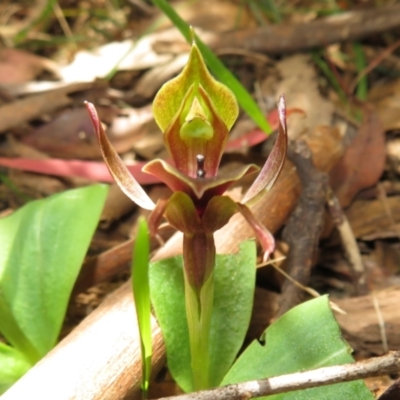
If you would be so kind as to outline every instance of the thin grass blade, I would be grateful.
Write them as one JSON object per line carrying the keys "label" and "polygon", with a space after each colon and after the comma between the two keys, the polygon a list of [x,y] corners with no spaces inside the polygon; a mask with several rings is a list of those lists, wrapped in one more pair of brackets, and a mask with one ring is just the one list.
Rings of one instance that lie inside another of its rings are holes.
{"label": "thin grass blade", "polygon": [[133,251],[132,266],[132,286],[140,335],[142,359],[142,383],[143,397],[147,399],[151,370],[152,345],[151,332],[151,308],[150,299],[149,276],[149,258],[150,250],[148,226],[144,218],[139,219],[137,235]]}

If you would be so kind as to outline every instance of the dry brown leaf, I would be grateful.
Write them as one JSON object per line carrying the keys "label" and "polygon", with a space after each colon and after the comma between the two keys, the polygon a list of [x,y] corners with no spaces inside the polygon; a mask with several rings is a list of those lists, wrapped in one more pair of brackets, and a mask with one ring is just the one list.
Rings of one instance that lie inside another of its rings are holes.
{"label": "dry brown leaf", "polygon": [[122,70],[140,70],[150,68],[167,62],[173,57],[172,54],[159,54],[152,49],[155,42],[163,38],[168,33],[162,32],[160,33],[153,33],[143,37],[139,40],[127,40],[120,42],[112,42],[89,51],[85,50],[79,51],[72,62],[60,70],[61,75],[63,80],[67,82],[84,82],[106,77],[113,69]]}
{"label": "dry brown leaf", "polygon": [[4,85],[22,83],[33,80],[44,70],[49,70],[54,73],[57,73],[57,68],[55,63],[43,57],[38,56],[22,50],[8,48],[0,49],[0,84]]}
{"label": "dry brown leaf", "polygon": [[399,329],[398,306],[400,299],[400,287],[397,286],[380,291],[374,294],[360,297],[341,299],[331,299],[348,313],[344,315],[337,314],[336,317],[344,333],[345,337],[355,351],[366,351],[375,354],[383,354],[382,337],[382,333],[378,321],[377,313],[373,303],[373,296],[376,296],[383,319],[385,323],[385,331],[390,351],[400,349],[400,336],[398,335]]}
{"label": "dry brown leaf", "polygon": [[[101,154],[93,130],[89,116],[84,107],[75,109],[67,109],[58,114],[52,121],[35,129],[29,134],[22,138],[23,143],[27,144],[53,157],[66,158],[98,158]],[[105,109],[99,106],[99,110],[103,111]]]}
{"label": "dry brown leaf", "polygon": [[384,171],[386,155],[385,144],[385,132],[380,119],[372,106],[365,106],[363,121],[356,136],[348,148],[347,148],[343,157],[335,166],[330,173],[331,184],[334,191],[339,200],[342,207],[348,206],[359,191],[370,187],[376,184]]}
{"label": "dry brown leaf", "polygon": [[[59,113],[52,121],[37,128],[23,138],[23,142],[54,157],[63,158],[76,158],[95,159],[101,156],[100,151],[86,108],[67,109]],[[97,106],[100,120],[108,125],[107,134],[117,151],[122,153],[132,149],[136,151],[150,155],[154,155],[163,145],[161,133],[154,123],[150,107],[144,107],[140,109],[125,109],[120,112],[116,108]]]}
{"label": "dry brown leaf", "polygon": [[[248,7],[244,7],[239,2],[207,0],[198,0],[196,1],[182,1],[174,3],[174,7],[183,19],[189,24],[195,27],[215,32],[224,32],[236,29],[240,29],[251,28],[257,26],[257,22],[254,17],[254,14],[250,12]],[[171,22],[165,16],[157,17],[157,22],[163,28],[171,26]]]}
{"label": "dry brown leaf", "polygon": [[189,54],[190,53],[186,52],[178,55],[171,60],[164,64],[155,67],[143,74],[143,75],[137,82],[134,90],[136,95],[146,99],[152,98],[155,94],[165,82],[182,70],[188,60]]}
{"label": "dry brown leaf", "polygon": [[398,231],[400,220],[400,196],[392,196],[387,198],[387,205],[393,217],[393,222],[389,217],[382,200],[355,200],[346,211],[346,215],[352,228],[354,234],[356,238],[368,239],[373,240],[379,238],[398,237]]}
{"label": "dry brown leaf", "polygon": [[386,131],[391,130],[400,129],[400,79],[388,81],[382,84],[378,84],[373,86],[369,94],[369,100],[374,106],[379,117],[383,124],[383,126]]}
{"label": "dry brown leaf", "polygon": [[386,145],[388,164],[390,171],[390,172],[394,172],[394,173],[399,175],[400,173],[400,138],[398,137],[393,137],[395,138],[391,138],[387,141]]}
{"label": "dry brown leaf", "polygon": [[91,83],[74,83],[62,88],[27,97],[4,105],[0,107],[0,132],[3,132],[16,126],[35,118],[42,116],[43,114],[50,113],[72,103],[72,99],[68,95],[75,92],[87,89],[94,85]]}
{"label": "dry brown leaf", "polygon": [[287,108],[297,108],[303,110],[305,115],[297,113],[293,114],[288,120],[290,138],[294,139],[306,130],[312,131],[318,126],[327,126],[331,125],[333,109],[332,103],[322,97],[319,91],[317,75],[314,67],[308,55],[296,55],[286,58],[277,64],[277,68],[281,76],[281,80],[276,91],[276,95],[284,94],[286,98]]}

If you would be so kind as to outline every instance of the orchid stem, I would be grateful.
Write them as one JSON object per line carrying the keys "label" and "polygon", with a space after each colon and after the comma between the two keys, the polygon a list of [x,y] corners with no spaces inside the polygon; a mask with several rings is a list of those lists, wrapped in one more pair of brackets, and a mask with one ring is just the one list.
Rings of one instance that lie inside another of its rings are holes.
{"label": "orchid stem", "polygon": [[188,324],[190,344],[191,360],[193,379],[193,387],[195,391],[205,389],[210,387],[209,382],[209,347],[210,331],[214,294],[214,273],[212,272],[207,280],[198,292],[190,285],[185,274],[185,292],[186,312]]}

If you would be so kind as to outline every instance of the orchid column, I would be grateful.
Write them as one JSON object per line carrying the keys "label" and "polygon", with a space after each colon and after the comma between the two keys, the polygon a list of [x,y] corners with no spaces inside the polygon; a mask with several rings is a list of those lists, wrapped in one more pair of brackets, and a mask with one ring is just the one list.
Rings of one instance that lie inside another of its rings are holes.
{"label": "orchid column", "polygon": [[192,372],[195,389],[209,388],[209,335],[213,304],[215,255],[214,232],[223,227],[237,211],[241,212],[252,227],[264,250],[265,259],[275,247],[273,237],[253,216],[248,206],[259,200],[277,179],[285,160],[287,143],[284,99],[280,98],[279,107],[280,124],[278,137],[270,156],[253,184],[240,203],[235,203],[230,197],[222,195],[231,185],[246,175],[258,171],[258,166],[251,164],[223,175],[218,173],[219,164],[228,138],[229,131],[237,118],[238,110],[236,99],[229,89],[214,79],[207,70],[200,52],[194,42],[186,66],[180,75],[165,84],[154,99],[153,108],[154,118],[164,134],[164,141],[173,161],[174,166],[162,160],[154,160],[145,165],[143,171],[152,174],[169,186],[174,193],[169,199],[163,199],[154,204],[127,169],[109,142],[93,106],[86,103],[97,134],[104,159],[112,175],[126,195],[143,208],[153,210],[149,220],[151,231],[155,233],[162,217],[183,234],[183,250],[186,312],[190,339]]}

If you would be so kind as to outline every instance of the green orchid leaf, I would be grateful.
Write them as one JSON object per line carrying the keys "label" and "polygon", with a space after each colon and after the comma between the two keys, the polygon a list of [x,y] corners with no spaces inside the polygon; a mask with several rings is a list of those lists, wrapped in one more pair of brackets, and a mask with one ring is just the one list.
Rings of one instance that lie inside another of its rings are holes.
{"label": "green orchid leaf", "polygon": [[2,394],[30,369],[31,364],[21,352],[12,347],[0,342],[0,394]]}
{"label": "green orchid leaf", "polygon": [[138,229],[133,252],[132,263],[132,287],[140,335],[142,360],[142,389],[145,394],[148,392],[151,370],[152,345],[151,322],[151,308],[150,299],[149,276],[149,265],[150,243],[148,227],[145,218],[140,218],[138,224]]}
{"label": "green orchid leaf", "polygon": [[[255,281],[256,250],[254,242],[250,241],[242,243],[239,254],[221,255],[216,256],[214,300],[209,342],[210,348],[209,373],[209,382],[211,386],[218,386],[232,364],[243,342],[248,326],[252,310]],[[193,390],[193,382],[191,370],[190,347],[186,317],[183,269],[181,256],[156,262],[150,265],[150,285],[152,302],[163,333],[167,351],[168,365],[173,377],[184,391],[188,392]]]}
{"label": "green orchid leaf", "polygon": [[0,220],[0,330],[9,343],[22,353],[33,364],[56,344],[64,318],[70,295],[99,219],[108,190],[106,185],[97,185],[68,191],[41,200],[30,202],[11,215]]}
{"label": "green orchid leaf", "polygon": [[278,137],[270,154],[267,160],[256,179],[245,195],[241,202],[242,203],[251,206],[261,199],[265,194],[273,185],[278,177],[283,167],[286,158],[288,137],[287,137],[286,114],[286,109],[284,97],[282,96],[279,101],[278,107],[279,123]]}
{"label": "green orchid leaf", "polygon": [[[13,313],[12,309],[4,297],[0,295],[0,331],[4,337],[30,361],[31,365],[34,365],[41,357],[41,353],[29,339],[26,332],[23,332],[18,323]],[[3,258],[0,249],[0,260]],[[1,230],[1,220],[0,222],[0,232]],[[1,278],[0,280],[0,289],[1,287]]]}
{"label": "green orchid leaf", "polygon": [[[245,111],[264,132],[270,133],[272,130],[265,117],[255,101],[249,93],[237,79],[224,65],[207,45],[206,45],[196,36],[196,42],[207,64],[215,76],[229,88],[238,100],[239,104]],[[193,33],[188,25],[176,12],[166,0],[151,0],[172,22],[180,31],[185,38],[189,43],[193,43]]]}
{"label": "green orchid leaf", "polygon": [[[351,350],[341,335],[340,329],[330,309],[327,295],[303,303],[292,309],[267,328],[263,336],[262,344],[258,341],[254,341],[239,358],[225,377],[221,385],[231,384],[313,369],[327,366],[340,365],[354,361],[350,354]],[[354,400],[369,400],[374,398],[362,380],[315,388],[262,397],[269,400],[335,400],[339,399]]]}
{"label": "green orchid leaf", "polygon": [[[209,351],[211,324],[213,308],[214,290],[214,272],[209,273],[206,279],[202,279],[201,286],[191,282],[192,279],[187,272],[186,258],[184,253],[185,279],[185,293],[186,317],[189,335],[191,364],[191,373],[194,391],[210,388],[210,378],[209,374],[210,368],[210,362]],[[212,258],[215,262],[215,249]],[[211,251],[207,250],[208,254]]]}
{"label": "green orchid leaf", "polygon": [[123,192],[135,203],[141,207],[148,210],[152,210],[156,207],[154,203],[129,171],[109,141],[106,135],[93,103],[85,102],[85,105],[90,116],[95,132],[96,133],[104,160],[108,168],[110,173]]}

